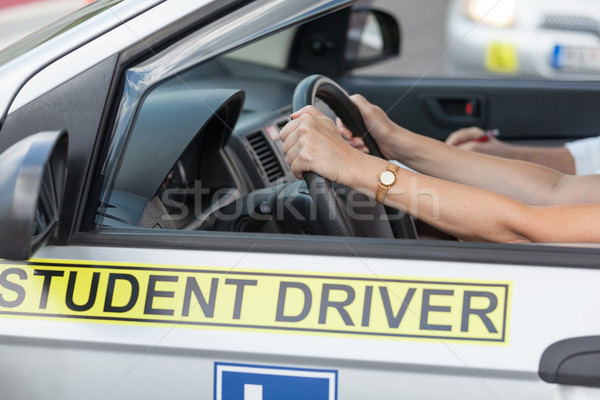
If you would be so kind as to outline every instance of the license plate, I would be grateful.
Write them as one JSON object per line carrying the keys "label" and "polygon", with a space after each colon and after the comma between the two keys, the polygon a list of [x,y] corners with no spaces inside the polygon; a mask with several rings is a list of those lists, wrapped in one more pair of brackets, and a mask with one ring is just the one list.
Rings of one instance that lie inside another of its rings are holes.
{"label": "license plate", "polygon": [[600,72],[600,48],[580,47],[576,47],[556,45],[551,58],[551,65],[555,68],[559,70],[581,71]]}

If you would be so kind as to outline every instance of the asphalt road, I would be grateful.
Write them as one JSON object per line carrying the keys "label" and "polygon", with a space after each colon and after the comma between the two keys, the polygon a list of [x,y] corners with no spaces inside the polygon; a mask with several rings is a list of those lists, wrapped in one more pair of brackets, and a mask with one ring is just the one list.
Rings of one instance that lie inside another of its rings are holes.
{"label": "asphalt road", "polygon": [[[395,16],[401,25],[402,45],[400,58],[384,62],[379,65],[361,69],[358,73],[363,74],[370,74],[416,76],[443,76],[444,35],[445,15],[450,0],[375,0],[373,7],[386,11]],[[411,18],[402,18],[406,14]]]}

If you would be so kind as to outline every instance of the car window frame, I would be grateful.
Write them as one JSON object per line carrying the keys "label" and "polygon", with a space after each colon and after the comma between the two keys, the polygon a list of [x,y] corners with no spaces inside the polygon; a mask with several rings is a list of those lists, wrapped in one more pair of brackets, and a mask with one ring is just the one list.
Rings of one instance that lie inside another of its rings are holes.
{"label": "car window frame", "polygon": [[202,251],[250,252],[254,253],[318,255],[332,257],[347,257],[448,262],[448,268],[452,268],[452,263],[462,263],[569,268],[600,269],[600,245],[594,246],[579,244],[513,244],[435,240],[363,238],[312,235],[200,231],[158,230],[147,228],[138,228],[129,230],[112,228],[101,228],[92,232],[80,232],[73,237],[71,245],[80,246],[167,249]]}
{"label": "car window frame", "polygon": [[[270,253],[286,253],[317,254],[333,256],[348,256],[405,259],[502,264],[507,264],[586,268],[600,268],[600,250],[593,248],[584,248],[568,245],[547,246],[538,244],[532,245],[473,243],[420,240],[363,239],[338,237],[307,236],[288,234],[247,234],[231,232],[189,231],[160,231],[140,228],[124,230],[95,226],[91,231],[78,231],[73,236],[71,244],[81,246],[144,247],[197,250],[247,251],[251,248],[255,251]],[[198,63],[198,59],[194,59],[192,63],[186,64],[146,86],[136,101],[143,101],[143,95],[158,84]],[[117,152],[108,153],[108,149],[101,168],[106,172],[106,167],[111,165],[118,169]],[[210,53],[205,53],[203,60],[208,60],[238,47],[234,44]],[[256,35],[255,40],[268,34],[278,32],[292,25],[282,24]],[[147,67],[153,65],[151,60],[141,64],[141,69],[129,68],[132,73],[139,74]],[[299,24],[318,15],[297,17],[294,23]],[[209,23],[195,32],[202,34],[214,27]],[[132,107],[130,116],[135,117],[136,107]]]}
{"label": "car window frame", "polygon": [[[99,201],[101,214],[108,203],[124,153],[128,136],[131,132],[138,110],[147,94],[160,83],[177,77],[181,73],[196,65],[269,35],[318,17],[326,13],[351,5],[353,0],[322,0],[313,4],[295,3],[291,9],[289,4],[285,7],[273,7],[279,3],[275,0],[257,0],[248,5],[249,10],[242,8],[234,10],[202,26],[159,53],[153,53],[151,57],[131,66],[124,71],[122,95],[118,101],[114,125],[110,134],[111,141],[101,168],[102,174],[105,178],[103,182]],[[228,24],[228,35],[221,35],[220,26]],[[273,20],[279,22],[273,25],[265,16],[270,13],[274,14]],[[249,18],[254,18],[254,23],[242,26]]]}

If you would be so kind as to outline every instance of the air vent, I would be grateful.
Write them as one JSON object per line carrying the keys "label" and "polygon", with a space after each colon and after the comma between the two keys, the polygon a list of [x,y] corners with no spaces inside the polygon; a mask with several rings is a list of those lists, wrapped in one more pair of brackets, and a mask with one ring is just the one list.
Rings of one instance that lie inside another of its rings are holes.
{"label": "air vent", "polygon": [[279,178],[284,177],[284,172],[276,155],[273,150],[273,149],[262,131],[260,131],[247,136],[246,139],[250,145],[259,164],[263,171],[264,176],[269,183],[273,183]]}

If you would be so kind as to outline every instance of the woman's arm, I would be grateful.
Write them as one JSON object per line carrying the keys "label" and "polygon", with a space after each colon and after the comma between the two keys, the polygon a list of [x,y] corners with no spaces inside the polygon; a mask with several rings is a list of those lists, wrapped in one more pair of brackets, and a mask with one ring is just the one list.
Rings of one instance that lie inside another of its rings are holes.
{"label": "woman's arm", "polygon": [[[462,240],[471,240],[505,242],[600,242],[600,230],[593,221],[600,221],[600,205],[536,207],[528,205],[497,193],[470,186],[404,170],[398,170],[396,181],[385,197],[385,204],[405,211],[431,225]],[[310,107],[294,115],[295,119],[281,130],[287,160],[296,176],[301,177],[303,171],[314,171],[331,180],[356,189],[374,198],[378,187],[378,176],[389,165],[388,161],[367,155],[351,147],[342,140],[334,123],[315,109]],[[435,149],[439,157],[445,157],[441,149],[464,152],[434,141],[443,148]],[[598,187],[600,176],[591,176],[586,183]],[[419,158],[413,165],[425,162]],[[427,141],[417,144],[423,146]],[[441,175],[453,175],[448,172]],[[454,162],[452,155],[448,158]]]}
{"label": "woman's arm", "polygon": [[393,123],[380,108],[371,104],[361,96],[357,95],[352,97],[359,108],[368,128],[386,157],[397,160],[424,174],[446,180],[492,191],[530,205],[587,204],[600,202],[600,190],[591,190],[583,178],[562,174],[552,169],[528,162],[495,157],[463,150],[412,132]]}
{"label": "woman's arm", "polygon": [[484,134],[483,130],[477,127],[461,128],[449,135],[445,142],[446,144],[466,150],[484,154],[507,158],[535,163],[554,169],[562,173],[571,175],[575,174],[575,161],[570,151],[565,146],[538,146],[516,145],[505,143],[493,137],[486,141],[482,142],[476,141]]}
{"label": "woman's arm", "polygon": [[[600,205],[530,206],[502,195],[474,187],[455,183],[401,169],[397,172],[396,182],[388,191],[384,204],[404,211],[430,225],[461,240],[514,243],[529,242],[600,242],[600,227],[591,221],[600,221]],[[378,176],[387,166],[387,161],[366,155],[359,154],[340,177],[340,183],[357,189],[369,196],[374,198],[378,187]],[[597,178],[595,185],[600,184]]]}

